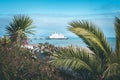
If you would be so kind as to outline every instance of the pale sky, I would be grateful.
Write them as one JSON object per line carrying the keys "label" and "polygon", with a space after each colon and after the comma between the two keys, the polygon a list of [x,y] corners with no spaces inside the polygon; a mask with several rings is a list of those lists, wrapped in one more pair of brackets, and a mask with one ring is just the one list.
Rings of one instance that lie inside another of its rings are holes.
{"label": "pale sky", "polygon": [[13,15],[24,14],[30,16],[33,20],[33,25],[36,26],[35,31],[36,29],[35,36],[48,36],[50,33],[55,32],[62,33],[66,35],[64,36],[75,37],[75,35],[67,30],[68,23],[74,20],[89,20],[93,22],[99,27],[101,28],[107,37],[114,37],[115,33],[114,32],[114,17],[117,16],[119,17],[120,13],[120,0],[0,0],[0,36],[1,36],[5,34],[5,28],[12,19]]}

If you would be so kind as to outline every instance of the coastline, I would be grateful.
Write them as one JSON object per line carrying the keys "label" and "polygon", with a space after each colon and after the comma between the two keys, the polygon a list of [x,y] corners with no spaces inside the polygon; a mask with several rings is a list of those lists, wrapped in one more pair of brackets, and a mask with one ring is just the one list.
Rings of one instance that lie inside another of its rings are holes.
{"label": "coastline", "polygon": [[[87,47],[87,45],[79,38],[70,38],[67,40],[54,40],[53,38],[53,40],[39,39],[33,39],[31,43],[30,41],[29,44],[34,46],[35,45],[39,45],[39,43],[43,43],[41,44],[47,43],[51,44],[55,46],[61,47],[72,46],[70,45],[74,46],[78,46]],[[115,49],[115,40],[117,40],[113,37],[109,37],[111,38],[107,38],[108,42],[109,42],[113,49]]]}

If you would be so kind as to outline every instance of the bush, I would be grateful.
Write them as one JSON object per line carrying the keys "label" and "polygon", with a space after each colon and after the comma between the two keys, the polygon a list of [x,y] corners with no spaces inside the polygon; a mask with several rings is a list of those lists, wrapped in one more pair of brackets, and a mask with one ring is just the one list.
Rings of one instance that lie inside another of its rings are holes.
{"label": "bush", "polygon": [[34,58],[35,55],[30,52],[30,50],[23,48],[18,47],[14,47],[12,43],[12,47],[10,46],[6,46],[6,47],[0,44],[0,80],[59,80],[63,79],[59,76],[59,70],[58,70],[54,67],[50,65],[47,61],[40,60],[39,58]]}

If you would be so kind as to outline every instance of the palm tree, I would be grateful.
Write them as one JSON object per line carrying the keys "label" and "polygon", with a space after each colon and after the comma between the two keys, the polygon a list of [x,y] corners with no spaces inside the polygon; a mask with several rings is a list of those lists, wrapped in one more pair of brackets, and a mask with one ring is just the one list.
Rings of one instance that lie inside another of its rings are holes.
{"label": "palm tree", "polygon": [[22,40],[25,39],[26,39],[28,33],[29,34],[33,34],[33,29],[32,31],[33,26],[31,26],[32,24],[32,18],[31,20],[28,16],[20,15],[18,16],[14,16],[13,21],[10,23],[9,24],[6,28],[8,35],[9,35],[12,42],[20,42],[20,44]]}
{"label": "palm tree", "polygon": [[52,61],[54,65],[61,67],[68,68],[66,69],[71,69],[79,73],[81,78],[81,80],[118,80],[120,79],[119,74],[120,76],[120,19],[116,17],[115,19],[115,23],[116,41],[116,47],[113,51],[109,43],[101,30],[92,23],[88,21],[74,21],[69,24],[70,25],[69,30],[71,31],[81,38],[86,44],[89,49],[90,50],[87,50],[83,48],[74,48],[72,47],[64,48],[56,52],[58,54],[54,54],[53,56],[54,60]]}

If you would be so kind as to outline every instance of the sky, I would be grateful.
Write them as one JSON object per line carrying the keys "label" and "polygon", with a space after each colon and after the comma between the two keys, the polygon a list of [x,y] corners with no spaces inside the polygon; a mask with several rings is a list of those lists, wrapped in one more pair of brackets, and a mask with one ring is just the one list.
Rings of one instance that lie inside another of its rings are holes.
{"label": "sky", "polygon": [[0,36],[2,36],[6,33],[5,31],[5,27],[11,22],[14,15],[24,14],[25,15],[30,16],[33,20],[33,26],[36,26],[35,31],[35,36],[38,37],[45,37],[49,35],[53,32],[56,32],[64,34],[65,36],[72,37],[76,37],[76,35],[66,29],[68,28],[70,22],[75,20],[88,20],[94,23],[99,27],[101,28],[101,29],[107,37],[113,37],[115,36],[114,27],[114,20],[115,16],[119,17],[120,15],[120,0],[0,0]]}

